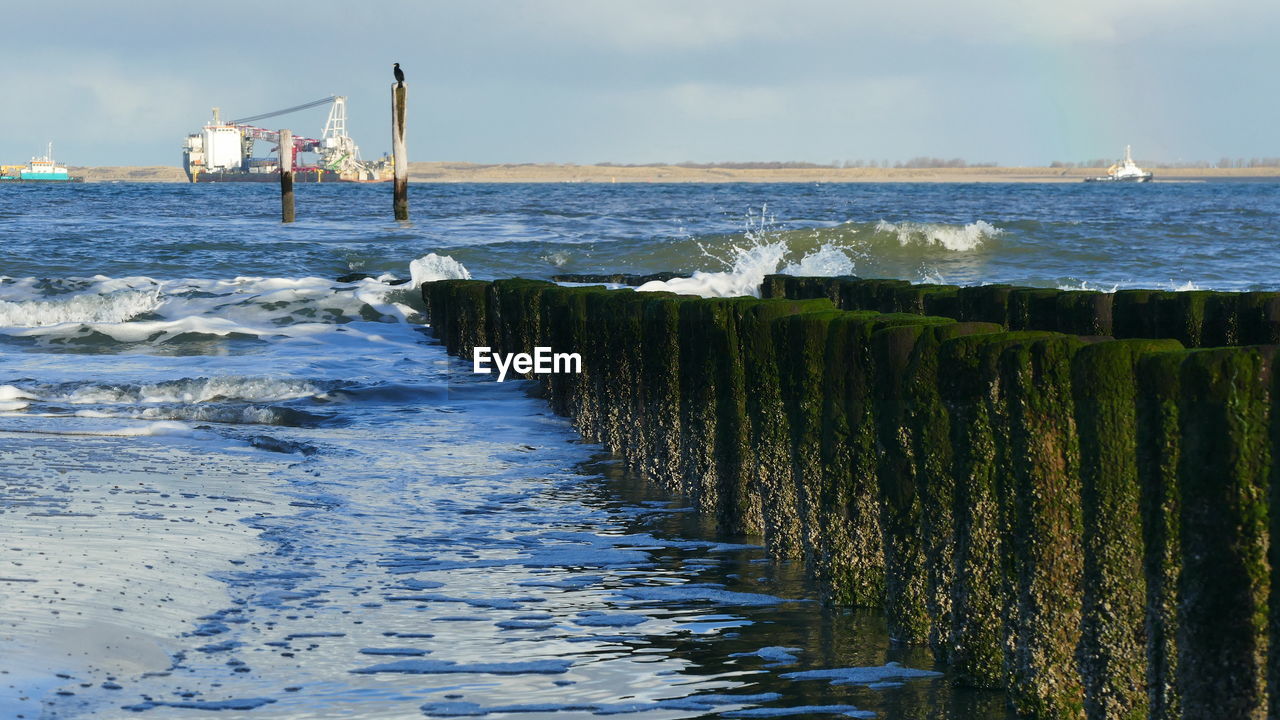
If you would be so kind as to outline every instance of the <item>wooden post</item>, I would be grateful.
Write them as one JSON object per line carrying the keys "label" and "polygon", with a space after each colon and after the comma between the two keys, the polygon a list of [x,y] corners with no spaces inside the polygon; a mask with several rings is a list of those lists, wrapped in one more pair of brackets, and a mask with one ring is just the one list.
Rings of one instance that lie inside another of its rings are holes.
{"label": "wooden post", "polygon": [[279,156],[281,199],[281,209],[282,223],[292,223],[295,219],[295,209],[293,185],[293,151],[292,134],[290,130],[280,129]]}
{"label": "wooden post", "polygon": [[394,219],[403,221],[409,219],[408,196],[408,162],[405,137],[407,99],[407,85],[403,82],[398,82],[393,85],[392,100],[392,140],[394,171]]}

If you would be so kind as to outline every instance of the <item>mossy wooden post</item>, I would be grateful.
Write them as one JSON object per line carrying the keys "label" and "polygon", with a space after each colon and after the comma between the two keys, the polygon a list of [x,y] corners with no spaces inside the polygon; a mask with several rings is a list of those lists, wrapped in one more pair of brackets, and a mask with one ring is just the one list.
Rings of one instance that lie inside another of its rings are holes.
{"label": "mossy wooden post", "polygon": [[295,219],[294,179],[292,162],[293,158],[293,149],[292,134],[290,130],[282,129],[279,133],[279,143],[278,147],[281,199],[281,213],[282,223],[292,223]]}
{"label": "mossy wooden post", "polygon": [[590,351],[597,357],[600,368],[595,390],[599,395],[597,412],[601,442],[612,451],[623,457],[628,466],[633,466],[635,427],[643,422],[637,403],[642,379],[639,373],[641,340],[640,335],[640,314],[643,304],[643,294],[630,289],[620,289],[601,294],[599,303],[594,306],[598,330]]}
{"label": "mossy wooden post", "polygon": [[1159,324],[1158,307],[1161,291],[1142,289],[1126,289],[1115,291],[1112,303],[1113,322],[1112,335],[1118,339],[1133,338],[1159,338],[1158,328]]}
{"label": "mossy wooden post", "polygon": [[1007,285],[993,284],[991,285],[961,287],[957,292],[958,319],[962,321],[997,323],[1009,327],[1009,296],[1014,287]]}
{"label": "mossy wooden post", "polygon": [[965,685],[990,688],[1005,688],[1006,614],[1013,609],[1007,595],[1011,581],[1006,575],[1005,558],[1013,550],[1005,546],[1009,489],[1001,457],[1006,445],[1003,390],[1000,383],[999,358],[1004,349],[1049,335],[1035,331],[958,337],[943,342],[939,350],[937,379],[940,395],[949,417],[954,495],[952,508],[955,537],[954,577],[951,588],[951,625],[948,638],[949,660],[958,680]]}
{"label": "mossy wooden post", "polygon": [[1257,344],[1280,344],[1280,292],[1249,292],[1240,294],[1238,300],[1241,343],[1246,345]]}
{"label": "mossy wooden post", "polygon": [[1059,293],[1056,298],[1057,331],[1086,336],[1110,336],[1113,332],[1113,310],[1114,294],[1095,291],[1072,290]]}
{"label": "mossy wooden post", "polygon": [[1085,347],[1076,355],[1072,368],[1072,384],[1080,446],[1084,556],[1082,635],[1080,647],[1080,670],[1085,692],[1086,716],[1119,720],[1143,720],[1148,717],[1146,618],[1147,585],[1144,567],[1141,491],[1138,478],[1137,369],[1139,360],[1150,353],[1181,350],[1181,344],[1171,340],[1125,340],[1099,343]]}
{"label": "mossy wooden post", "polygon": [[992,334],[1002,332],[1001,326],[988,323],[955,323],[923,326],[911,353],[902,381],[902,398],[905,430],[914,466],[914,482],[920,498],[920,528],[925,566],[925,609],[930,622],[927,639],[938,661],[948,662],[951,625],[951,597],[955,560],[955,477],[953,473],[950,418],[939,391],[939,347],[945,340],[966,335]]}
{"label": "mossy wooden post", "polygon": [[1138,362],[1136,408],[1137,434],[1136,469],[1140,490],[1140,509],[1142,520],[1143,562],[1146,590],[1145,604],[1146,678],[1149,717],[1153,720],[1180,720],[1182,716],[1176,681],[1179,590],[1182,563],[1181,540],[1181,504],[1177,473],[1181,443],[1178,415],[1180,365],[1187,354],[1183,352],[1168,352],[1141,357]]}
{"label": "mossy wooden post", "polygon": [[1204,347],[1204,337],[1207,303],[1211,291],[1163,291],[1152,297],[1156,305],[1157,323],[1153,337],[1178,339],[1186,348]]}
{"label": "mossy wooden post", "polygon": [[436,337],[440,339],[449,354],[469,358],[474,347],[488,345],[488,312],[489,282],[475,280],[443,280],[423,284],[423,296]]}
{"label": "mossy wooden post", "polygon": [[688,296],[658,295],[646,301],[643,308],[641,333],[643,348],[640,371],[643,378],[642,397],[649,423],[644,432],[643,470],[645,475],[670,490],[680,490],[681,476],[680,436],[681,432],[681,387],[679,329],[680,308],[684,303],[699,302],[698,298]]}
{"label": "mossy wooden post", "polygon": [[1209,292],[1205,298],[1204,321],[1201,343],[1202,347],[1221,347],[1242,345],[1241,333],[1240,300],[1241,293],[1229,292]]}
{"label": "mossy wooden post", "polygon": [[1008,327],[1011,331],[1026,330],[1053,331],[1058,330],[1057,315],[1057,298],[1063,291],[1049,288],[1015,288],[1010,291],[1008,298]]}
{"label": "mossy wooden post", "polygon": [[[780,318],[773,325],[775,349],[779,371],[780,393],[790,440],[790,476],[786,481],[793,489],[795,496],[795,512],[798,520],[796,543],[812,570],[829,586],[833,579],[827,570],[832,555],[848,555],[856,552],[840,543],[826,522],[825,511],[838,504],[840,499],[823,492],[824,470],[821,439],[823,428],[823,377],[827,369],[826,350],[832,322],[847,313],[834,311],[807,313]],[[844,357],[844,365],[857,365],[856,357]]]}
{"label": "mossy wooden post", "polygon": [[[818,549],[813,558],[818,576],[829,587],[832,599],[837,603],[864,607],[882,607],[885,601],[886,560],[884,553],[883,509],[873,390],[875,383],[871,338],[877,330],[897,325],[942,322],[946,319],[863,311],[832,314],[818,371],[819,385],[809,387],[807,404],[798,404],[801,409],[808,407],[810,418],[820,410],[818,441],[820,473],[813,473],[797,465],[797,484],[811,489],[801,498],[811,509],[802,515],[816,531],[811,534]],[[798,456],[812,458],[812,453],[802,450],[814,437],[796,436]]]}
{"label": "mossy wooden post", "polygon": [[407,221],[409,217],[408,186],[408,158],[405,140],[407,108],[407,86],[402,80],[392,85],[392,146],[394,170],[393,191],[393,206],[395,219],[399,221]]}
{"label": "mossy wooden post", "polygon": [[1005,615],[1012,642],[1012,656],[1007,658],[1011,699],[1019,713],[1039,718],[1084,719],[1083,690],[1075,661],[1080,637],[1083,561],[1079,443],[1075,425],[1071,381],[1072,358],[1084,345],[1077,337],[1060,335],[1012,345],[1003,351],[1000,359],[1008,448],[1009,488],[1001,495],[1005,502],[1012,498],[1003,546],[1011,566],[1014,607]]}
{"label": "mossy wooden post", "polygon": [[752,306],[742,317],[740,339],[744,367],[745,409],[749,424],[749,440],[744,447],[748,479],[753,483],[752,504],[744,521],[751,529],[764,535],[767,547],[776,555],[796,557],[801,554],[797,493],[792,481],[791,444],[788,420],[783,404],[779,360],[777,356],[773,326],[778,318],[802,312],[832,311],[830,299],[763,301]]}
{"label": "mossy wooden post", "polygon": [[723,443],[720,437],[720,404],[723,393],[730,392],[728,375],[731,356],[736,352],[732,299],[704,299],[682,304],[679,309],[678,325],[680,353],[680,446],[682,487],[703,512],[715,517],[728,529],[734,524],[727,516],[733,494],[724,490],[717,454]]}
{"label": "mossy wooden post", "polygon": [[1267,717],[1266,660],[1268,649],[1268,597],[1270,578],[1268,563],[1270,433],[1268,429],[1273,348],[1246,347],[1189,352],[1181,367],[1179,414],[1183,442],[1178,470],[1182,501],[1182,540],[1181,613],[1178,642],[1178,682],[1184,718],[1260,719]]}
{"label": "mossy wooden post", "polygon": [[953,319],[918,316],[918,322],[880,328],[871,337],[871,356],[874,373],[871,385],[879,458],[878,469],[885,576],[885,604],[890,636],[897,643],[922,644],[928,641],[931,624],[927,602],[928,580],[923,523],[923,497],[918,482],[920,476],[906,389],[910,363],[916,345],[930,326],[955,323]]}

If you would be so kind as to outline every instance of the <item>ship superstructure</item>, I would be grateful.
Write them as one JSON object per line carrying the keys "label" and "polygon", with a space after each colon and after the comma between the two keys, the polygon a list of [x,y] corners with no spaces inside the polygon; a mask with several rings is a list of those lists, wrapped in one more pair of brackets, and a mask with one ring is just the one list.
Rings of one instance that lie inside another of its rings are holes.
{"label": "ship superstructure", "polygon": [[1102,176],[1086,178],[1086,182],[1150,182],[1153,178],[1153,172],[1142,170],[1133,160],[1130,146],[1126,145],[1123,160],[1109,167],[1106,176]]}
{"label": "ship superstructure", "polygon": [[[253,125],[257,121],[329,104],[330,112],[320,138],[310,138],[294,134],[292,142],[292,165],[295,182],[376,182],[391,179],[389,159],[370,162],[361,160],[358,146],[346,131],[346,97],[330,96],[322,99],[285,109],[223,122],[219,108],[213,108],[213,121],[186,138],[183,150],[183,166],[191,182],[267,182],[279,179],[280,155],[254,157],[255,142],[262,141],[277,149],[280,141],[279,131]],[[318,158],[299,158],[302,153],[315,154]]]}

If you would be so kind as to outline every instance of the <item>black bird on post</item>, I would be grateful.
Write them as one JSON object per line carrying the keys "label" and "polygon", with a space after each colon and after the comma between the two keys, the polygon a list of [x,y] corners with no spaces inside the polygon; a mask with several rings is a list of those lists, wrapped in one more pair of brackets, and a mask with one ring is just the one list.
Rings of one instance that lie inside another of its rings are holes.
{"label": "black bird on post", "polygon": [[394,64],[393,73],[396,81],[400,84],[404,83],[405,78],[404,74],[400,67],[398,62]]}

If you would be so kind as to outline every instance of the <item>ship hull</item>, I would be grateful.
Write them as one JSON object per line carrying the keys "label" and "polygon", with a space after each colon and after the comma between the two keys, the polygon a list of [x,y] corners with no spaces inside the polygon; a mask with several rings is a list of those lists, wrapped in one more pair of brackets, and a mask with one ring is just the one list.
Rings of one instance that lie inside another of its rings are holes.
{"label": "ship hull", "polygon": [[1150,182],[1154,178],[1151,173],[1146,175],[1120,178],[1103,176],[1101,177],[1093,177],[1085,178],[1085,182],[1129,183],[1137,183]]}
{"label": "ship hull", "polygon": [[[279,172],[259,173],[235,172],[201,172],[194,175],[189,175],[191,182],[196,183],[253,182],[257,183],[279,183],[280,177]],[[382,182],[382,180],[345,179],[337,173],[330,170],[323,170],[302,169],[293,171],[294,183],[345,183]]]}
{"label": "ship hull", "polygon": [[20,183],[27,184],[52,184],[83,183],[85,178],[77,176],[72,177],[50,178],[22,178],[0,177],[0,184]]}

